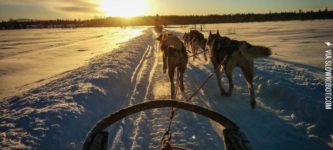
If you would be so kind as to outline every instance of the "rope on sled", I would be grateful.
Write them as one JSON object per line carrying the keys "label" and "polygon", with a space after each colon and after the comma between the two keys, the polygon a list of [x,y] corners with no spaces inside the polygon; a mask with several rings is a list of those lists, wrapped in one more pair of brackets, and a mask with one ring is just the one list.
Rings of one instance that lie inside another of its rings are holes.
{"label": "rope on sled", "polygon": [[[169,122],[168,127],[166,131],[163,135],[161,141],[161,145],[160,149],[163,150],[170,150],[174,148],[170,143],[172,138],[172,134],[171,129],[173,119],[175,115],[176,111],[178,111],[178,109],[172,107],[169,116]],[[191,95],[191,96],[186,99],[185,102],[188,102],[202,89],[213,76],[216,73],[222,69],[223,69],[223,65],[226,59],[224,58],[220,63],[218,66],[205,80]],[[175,92],[177,98],[178,93],[179,79],[177,73],[176,87],[176,91]]]}
{"label": "rope on sled", "polygon": [[[169,118],[169,122],[168,127],[166,131],[163,135],[161,139],[161,145],[160,149],[163,150],[173,149],[172,148],[172,147],[170,143],[172,136],[171,128],[172,124],[172,123],[176,109],[172,107],[171,106]],[[179,83],[180,75],[178,71],[180,70],[177,70],[177,77],[175,89],[175,99],[177,99],[178,91],[179,87]]]}

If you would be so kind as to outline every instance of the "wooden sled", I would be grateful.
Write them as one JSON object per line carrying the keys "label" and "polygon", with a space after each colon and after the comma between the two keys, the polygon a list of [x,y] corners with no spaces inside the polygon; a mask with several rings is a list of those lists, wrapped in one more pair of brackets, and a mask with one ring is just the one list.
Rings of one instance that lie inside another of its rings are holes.
{"label": "wooden sled", "polygon": [[[196,113],[211,119],[215,121],[224,127],[223,133],[224,139],[224,146],[226,150],[252,150],[250,143],[247,139],[245,135],[240,131],[237,125],[227,118],[216,112],[207,109],[202,107],[187,103],[173,100],[153,100],[151,101],[131,106],[127,108],[119,110],[118,112],[111,114],[98,122],[89,133],[85,140],[83,145],[82,150],[106,150],[108,147],[108,133],[104,130],[113,124],[122,119],[132,114],[142,111],[150,109],[168,107],[173,107],[186,110],[192,112]],[[170,145],[169,149],[175,150],[180,149],[184,149],[188,150],[188,149]]]}

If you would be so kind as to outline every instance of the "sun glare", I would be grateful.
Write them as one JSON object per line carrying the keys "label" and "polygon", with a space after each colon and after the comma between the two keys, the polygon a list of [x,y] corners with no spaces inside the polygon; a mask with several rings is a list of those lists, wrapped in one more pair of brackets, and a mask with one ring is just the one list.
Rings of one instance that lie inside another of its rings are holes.
{"label": "sun glare", "polygon": [[109,16],[124,17],[130,17],[146,15],[145,14],[148,8],[148,4],[147,0],[102,0],[101,7],[104,13]]}

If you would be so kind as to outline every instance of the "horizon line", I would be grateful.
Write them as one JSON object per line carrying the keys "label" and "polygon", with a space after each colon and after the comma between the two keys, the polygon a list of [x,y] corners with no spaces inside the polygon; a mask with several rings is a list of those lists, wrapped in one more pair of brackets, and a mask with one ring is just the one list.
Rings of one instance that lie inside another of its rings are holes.
{"label": "horizon line", "polygon": [[156,17],[157,15],[160,17],[171,17],[169,16],[177,17],[181,17],[200,16],[216,16],[235,15],[247,15],[251,14],[258,15],[272,14],[285,13],[299,13],[299,11],[302,11],[302,13],[310,12],[329,11],[333,11],[333,9],[327,7],[323,9],[313,9],[307,10],[299,9],[292,11],[277,11],[273,12],[273,11],[264,12],[260,12],[254,13],[256,12],[238,13],[232,13],[214,14],[198,14],[180,15],[175,15],[169,14],[171,15],[167,15],[161,14],[163,15],[158,14],[154,15],[145,15],[128,17],[114,16],[95,16],[91,18],[87,19],[77,18],[65,18],[43,19],[25,18],[9,18],[6,20],[1,20],[2,22],[6,22],[12,20],[18,20],[37,21],[42,21],[61,20],[78,20],[82,21],[98,19],[112,18],[125,19],[137,18],[144,17]]}

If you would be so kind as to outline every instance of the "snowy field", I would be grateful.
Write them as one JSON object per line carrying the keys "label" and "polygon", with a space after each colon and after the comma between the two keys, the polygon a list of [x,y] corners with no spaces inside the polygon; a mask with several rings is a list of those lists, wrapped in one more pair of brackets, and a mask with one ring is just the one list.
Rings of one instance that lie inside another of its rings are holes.
{"label": "snowy field", "polygon": [[[321,21],[285,21],[281,22],[253,23],[231,23],[221,24],[203,25],[203,31],[205,31],[207,37],[210,29],[214,34],[218,29],[221,34],[222,35],[230,37],[234,39],[240,40],[244,40],[254,44],[257,44],[269,47],[274,50],[274,58],[281,60],[299,63],[317,67],[318,68],[323,68],[324,60],[324,50],[328,47],[323,43],[326,41],[332,40],[333,31],[332,29],[333,23],[331,20],[325,21],[327,20]],[[177,31],[184,32],[196,27],[200,31],[200,25],[192,26],[194,25],[176,29]]]}
{"label": "snowy field", "polygon": [[[331,111],[324,111],[323,92],[324,84],[322,62],[325,48],[324,41],[333,37],[333,20],[328,21],[300,21],[206,25],[204,29],[205,36],[212,30],[219,29],[222,34],[240,40],[246,40],[251,43],[271,47],[274,53],[273,57],[266,59],[259,59],[255,61],[255,89],[257,104],[257,108],[252,110],[249,103],[249,95],[245,81],[238,68],[234,70],[233,78],[235,86],[231,97],[221,97],[214,77],[191,102],[218,112],[234,121],[247,136],[254,149],[267,150],[295,149],[300,150],[324,150],[333,149],[333,115]],[[154,99],[162,99],[169,98],[169,80],[166,74],[162,73],[161,51],[157,50],[155,40],[156,35],[150,29],[142,30],[136,30],[137,36],[128,33],[129,36],[118,36],[116,40],[127,41],[111,51],[98,55],[80,67],[59,75],[54,79],[40,86],[34,87],[23,93],[7,98],[0,102],[0,147],[18,149],[79,149],[88,132],[96,122],[108,114],[125,107]],[[110,134],[109,139],[110,149],[130,149],[135,150],[158,149],[160,145],[160,139],[168,124],[169,108],[146,111],[126,118],[108,129]],[[222,127],[204,117],[185,111],[178,111],[172,128],[173,134],[172,143],[194,149],[206,149],[210,150],[223,149]],[[184,99],[190,96],[198,86],[213,70],[212,65],[202,59],[193,62],[191,58],[185,76],[185,93],[179,93],[178,98]],[[170,28],[169,30],[180,37],[189,28]],[[101,45],[98,39],[91,42],[93,48],[99,49]],[[94,35],[99,33],[92,31],[83,31],[91,29],[78,29],[88,35]],[[14,57],[17,54],[6,54],[1,52],[2,59]],[[67,47],[67,49],[77,51],[77,47]],[[222,82],[227,87],[225,75]],[[122,34],[122,31],[115,31],[115,34]],[[108,43],[105,48],[109,49]],[[52,52],[57,52],[60,48]]]}
{"label": "snowy field", "polygon": [[65,72],[72,70],[87,64],[89,59],[112,50],[128,40],[139,35],[144,28],[130,28],[121,30],[118,28],[91,28],[87,29],[83,28],[77,29],[45,29],[23,30],[4,30],[0,31],[0,84],[0,99],[16,95],[27,90],[44,84],[54,79]]}

